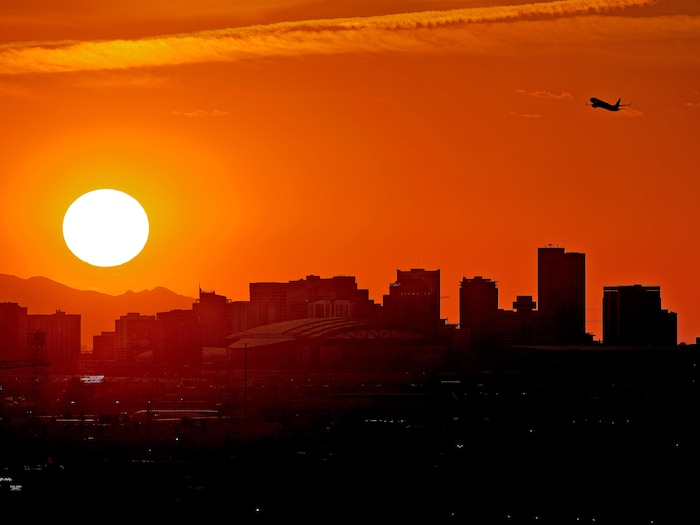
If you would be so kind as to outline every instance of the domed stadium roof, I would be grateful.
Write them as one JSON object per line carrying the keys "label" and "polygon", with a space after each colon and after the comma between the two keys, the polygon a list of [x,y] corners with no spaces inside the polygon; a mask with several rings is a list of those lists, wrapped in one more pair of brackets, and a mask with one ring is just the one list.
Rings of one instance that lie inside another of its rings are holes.
{"label": "domed stadium roof", "polygon": [[265,346],[297,340],[315,339],[334,340],[346,340],[350,339],[359,340],[373,339],[396,340],[430,340],[443,339],[437,333],[403,327],[399,327],[368,320],[345,318],[307,318],[259,326],[227,337],[231,343],[228,348],[239,348],[259,346]]}

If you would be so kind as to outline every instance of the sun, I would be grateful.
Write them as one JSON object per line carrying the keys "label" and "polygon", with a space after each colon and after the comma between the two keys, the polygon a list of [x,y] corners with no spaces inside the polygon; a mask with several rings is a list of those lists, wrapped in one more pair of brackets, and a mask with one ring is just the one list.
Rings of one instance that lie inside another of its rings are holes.
{"label": "sun", "polygon": [[148,217],[144,209],[136,199],[124,192],[113,189],[98,189],[84,194],[75,200],[66,211],[63,222],[63,236],[70,251],[81,260],[91,265],[101,267],[111,267],[121,265],[133,259],[143,250],[149,235],[149,224]]}

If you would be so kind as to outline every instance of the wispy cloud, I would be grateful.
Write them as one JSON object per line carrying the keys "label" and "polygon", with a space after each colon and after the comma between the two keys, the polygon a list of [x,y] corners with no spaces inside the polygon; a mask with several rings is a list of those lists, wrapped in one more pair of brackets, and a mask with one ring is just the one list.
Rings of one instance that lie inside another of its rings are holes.
{"label": "wispy cloud", "polygon": [[[120,69],[213,62],[228,62],[254,57],[389,50],[419,50],[441,45],[444,34],[435,30],[492,22],[525,20],[544,17],[560,17],[608,13],[625,8],[655,4],[657,0],[559,0],[550,2],[400,14],[371,17],[287,22],[260,26],[166,36],[135,40],[117,40],[109,41],[16,43],[0,46],[0,74],[47,73]],[[459,38],[469,40],[468,32],[461,30]]]}
{"label": "wispy cloud", "polygon": [[629,108],[624,108],[624,111],[620,111],[614,114],[624,118],[633,118],[642,117],[645,115],[644,114],[641,110]]}
{"label": "wispy cloud", "polygon": [[546,99],[565,100],[569,100],[573,99],[572,93],[567,92],[562,92],[558,94],[547,91],[535,90],[537,91],[528,91],[520,89],[515,91],[517,93],[535,98]]}
{"label": "wispy cloud", "polygon": [[77,81],[75,85],[94,88],[98,88],[118,86],[124,88],[160,88],[169,84],[170,80],[160,76],[141,72],[137,74],[132,74],[127,77],[116,72],[111,72],[99,77],[84,77]]}

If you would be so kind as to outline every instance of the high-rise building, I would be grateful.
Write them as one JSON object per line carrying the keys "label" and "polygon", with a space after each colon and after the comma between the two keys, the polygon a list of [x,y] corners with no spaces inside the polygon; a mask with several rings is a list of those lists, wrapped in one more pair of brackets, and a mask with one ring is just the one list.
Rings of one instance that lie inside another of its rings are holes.
{"label": "high-rise building", "polygon": [[287,294],[290,283],[274,282],[257,282],[253,283],[249,283],[250,323],[250,327],[252,327],[284,321],[292,319],[288,313],[288,303]]}
{"label": "high-rise building", "polygon": [[579,344],[591,341],[586,332],[585,305],[585,288],[586,284],[585,275],[585,253],[565,252],[564,248],[549,245],[545,247],[538,248],[538,311],[544,315],[552,316],[554,323],[553,344]]}
{"label": "high-rise building", "polygon": [[225,296],[216,294],[214,291],[208,292],[200,290],[198,301],[193,304],[193,310],[199,319],[202,335],[201,347],[225,347],[229,343],[224,339],[233,332],[233,313],[230,307],[231,302]]}
{"label": "high-rise building", "polygon": [[627,286],[605,286],[603,300],[603,343],[607,345],[628,345],[645,346],[650,345],[673,346],[677,344],[677,314],[661,308],[660,286],[645,286],[636,284]]}
{"label": "high-rise building", "polygon": [[114,361],[116,352],[116,332],[112,331],[102,331],[100,335],[93,335],[93,359],[97,361]]}
{"label": "high-rise building", "polygon": [[497,282],[478,276],[472,278],[463,278],[460,287],[460,330],[467,334],[467,338],[474,343],[486,343],[494,340],[497,332],[498,300]]}
{"label": "high-rise building", "polygon": [[27,330],[28,316],[26,307],[22,307],[18,303],[0,302],[0,360],[23,360],[28,358]]}
{"label": "high-rise building", "polygon": [[45,345],[44,350],[46,360],[53,364],[74,364],[79,360],[81,352],[81,314],[68,314],[59,310],[52,314],[29,314],[27,328],[30,333],[39,332],[45,334]]}
{"label": "high-rise building", "polygon": [[115,320],[115,357],[117,361],[133,361],[139,353],[151,350],[156,337],[156,317],[153,315],[142,315],[138,313],[131,312]]}
{"label": "high-rise building", "polygon": [[181,309],[157,313],[158,342],[154,347],[153,361],[159,364],[194,366],[200,365],[202,360],[202,339],[199,318],[193,310],[185,310]]}
{"label": "high-rise building", "polygon": [[516,301],[513,302],[513,310],[499,310],[496,321],[497,325],[497,335],[496,339],[499,344],[512,345],[527,345],[539,342],[536,335],[536,316],[537,312],[535,312],[536,303],[531,296],[517,296]]}
{"label": "high-rise building", "polygon": [[389,322],[437,332],[441,325],[440,312],[440,270],[412,269],[408,271],[397,270],[397,280],[389,286],[389,294],[383,296],[383,306],[385,318]]}
{"label": "high-rise building", "polygon": [[326,317],[344,317],[368,319],[378,317],[379,307],[370,299],[368,290],[359,288],[353,276],[335,276],[331,278],[323,278],[310,274],[304,279],[286,282],[265,282],[249,283],[250,295],[249,327],[298,319]]}

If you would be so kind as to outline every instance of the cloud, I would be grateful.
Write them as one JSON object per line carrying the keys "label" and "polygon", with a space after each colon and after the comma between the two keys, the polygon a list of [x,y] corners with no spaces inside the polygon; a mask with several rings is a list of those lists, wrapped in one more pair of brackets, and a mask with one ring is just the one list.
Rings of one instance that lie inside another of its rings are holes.
{"label": "cloud", "polygon": [[572,94],[567,92],[561,92],[560,94],[556,94],[548,91],[540,91],[540,90],[528,92],[528,91],[520,89],[521,90],[516,90],[516,93],[526,95],[535,98],[547,99],[564,100],[569,100],[573,99]]}
{"label": "cloud", "polygon": [[172,114],[173,116],[196,117],[220,117],[229,115],[229,111],[214,110],[210,111],[204,110],[196,110],[189,112],[173,111]]}
{"label": "cloud", "polygon": [[127,76],[115,72],[98,77],[85,77],[75,83],[76,85],[86,87],[95,88],[99,88],[117,86],[127,88],[160,88],[170,84],[170,80],[160,76],[144,73],[134,74]]}
{"label": "cloud", "polygon": [[424,50],[444,44],[443,38],[460,38],[462,43],[470,44],[469,31],[457,31],[458,35],[445,35],[443,30],[477,24],[607,13],[630,7],[653,5],[657,0],[557,0],[549,2],[387,15],[382,16],[287,22],[230,29],[130,40],[71,42],[73,41],[16,43],[0,45],[0,74],[50,73],[123,69],[211,62],[230,62],[259,56],[295,56],[309,54],[355,52],[374,52],[382,50]]}
{"label": "cloud", "polygon": [[626,118],[632,118],[643,117],[644,113],[640,110],[629,108],[623,108],[625,109],[615,113],[621,117]]}

